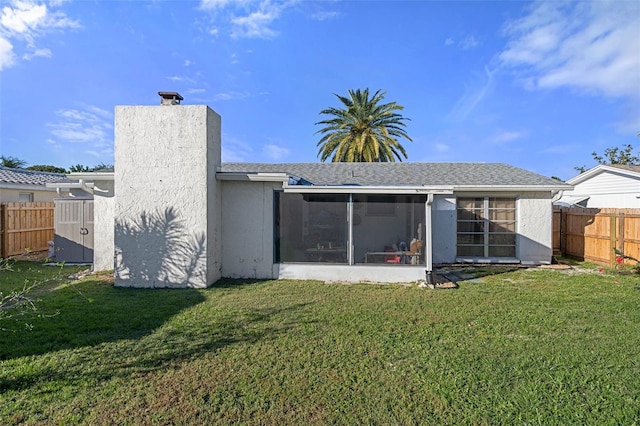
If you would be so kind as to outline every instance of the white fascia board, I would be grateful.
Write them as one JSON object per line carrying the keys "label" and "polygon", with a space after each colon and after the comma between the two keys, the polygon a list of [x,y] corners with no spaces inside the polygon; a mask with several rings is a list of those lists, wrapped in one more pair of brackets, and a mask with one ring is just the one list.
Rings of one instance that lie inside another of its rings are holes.
{"label": "white fascia board", "polygon": [[343,194],[355,193],[378,194],[426,194],[430,193],[435,194],[453,194],[452,187],[445,187],[401,186],[370,186],[348,185],[338,185],[334,186],[328,185],[283,185],[284,192],[295,193],[329,193],[334,194],[338,193]]}
{"label": "white fascia board", "polygon": [[[60,183],[48,183],[47,186],[48,188],[57,189],[82,189],[83,187],[81,183],[79,182],[62,182]],[[88,182],[84,184],[88,187],[93,188],[94,184],[92,182]]]}
{"label": "white fascia board", "polygon": [[482,193],[491,192],[543,192],[548,191],[553,192],[565,190],[572,190],[574,186],[563,184],[559,185],[546,185],[534,186],[528,185],[513,185],[497,186],[485,185],[481,186],[471,185],[460,185],[454,186],[454,191],[457,192],[484,192]]}
{"label": "white fascia board", "polygon": [[289,179],[289,175],[285,173],[256,173],[234,172],[216,172],[216,179],[223,181],[242,181],[265,182],[287,182]]}
{"label": "white fascia board", "polygon": [[640,173],[630,170],[614,167],[607,165],[598,165],[568,180],[566,183],[573,185],[577,184],[589,179],[594,176],[603,172],[607,172],[624,175],[637,178],[640,178]]}
{"label": "white fascia board", "polygon": [[22,184],[12,183],[0,182],[0,188],[5,189],[21,190],[32,191],[53,191],[54,189],[47,184],[46,185],[26,184]]}
{"label": "white fascia board", "polygon": [[91,181],[114,181],[114,172],[75,172],[67,174],[68,179]]}
{"label": "white fascia board", "polygon": [[288,182],[289,178],[289,175],[285,173],[259,173],[255,174],[248,174],[249,181],[266,182]]}

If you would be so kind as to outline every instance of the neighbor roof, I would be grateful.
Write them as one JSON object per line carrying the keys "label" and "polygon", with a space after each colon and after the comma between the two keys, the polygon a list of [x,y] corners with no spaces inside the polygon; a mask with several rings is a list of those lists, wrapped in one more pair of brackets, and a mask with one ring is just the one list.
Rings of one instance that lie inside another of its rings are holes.
{"label": "neighbor roof", "polygon": [[430,163],[405,162],[401,163],[260,163],[222,163],[221,173],[283,173],[306,180],[315,185],[413,186],[540,186],[557,188],[566,186],[564,183],[523,169],[500,163]]}
{"label": "neighbor roof", "polygon": [[27,185],[40,185],[44,186],[44,184],[57,182],[65,178],[65,174],[27,170],[23,169],[11,168],[0,166],[0,183]]}
{"label": "neighbor roof", "polygon": [[640,166],[636,165],[621,165],[617,164],[615,165],[598,165],[572,178],[567,181],[568,184],[575,185],[591,178],[601,173],[607,172],[626,176],[632,179],[640,179]]}

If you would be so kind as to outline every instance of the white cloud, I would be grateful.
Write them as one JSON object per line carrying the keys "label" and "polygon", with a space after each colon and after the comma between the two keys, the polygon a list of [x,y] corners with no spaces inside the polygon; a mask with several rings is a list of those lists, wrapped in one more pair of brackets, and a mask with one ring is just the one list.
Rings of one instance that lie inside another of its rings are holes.
{"label": "white cloud", "polygon": [[87,154],[100,157],[107,163],[112,162],[113,152],[113,119],[112,114],[100,108],[93,106],[83,106],[82,109],[61,109],[55,112],[57,121],[46,124],[53,138],[47,139],[47,143],[57,150],[63,148],[70,152]]}
{"label": "white cloud", "polygon": [[[297,0],[280,1],[264,0],[201,0],[200,8],[208,12],[214,22],[209,25],[209,35],[216,36],[223,32],[227,33],[233,38],[260,38],[267,39],[274,38],[278,33],[272,28],[272,24],[279,19],[283,11],[295,4]],[[328,19],[334,14],[317,15],[314,19]]]}
{"label": "white cloud", "polygon": [[223,140],[221,156],[223,162],[244,162],[253,157],[254,152],[250,145],[230,135],[222,135],[222,140]]}
{"label": "white cloud", "polygon": [[28,60],[29,60],[35,57],[43,57],[48,58],[52,57],[52,53],[50,49],[46,48],[38,48],[40,49],[36,49],[32,52],[27,53],[23,55],[23,59]]}
{"label": "white cloud", "polygon": [[3,7],[0,19],[0,24],[6,29],[12,32],[19,33],[26,33],[37,28],[38,25],[43,22],[47,15],[47,8],[45,4],[36,5],[26,2],[18,1],[13,3],[14,8],[8,7],[9,6]]}
{"label": "white cloud", "polygon": [[234,38],[273,38],[278,34],[268,26],[279,16],[279,11],[277,7],[273,7],[266,10],[255,11],[246,16],[234,17],[231,21],[234,26],[231,35]]}
{"label": "white cloud", "polygon": [[206,89],[202,88],[191,88],[186,91],[187,94],[198,94],[205,93],[206,91]]}
{"label": "white cloud", "polygon": [[212,100],[217,101],[226,101],[233,100],[244,99],[250,96],[251,95],[247,92],[236,92],[232,91],[232,92],[221,93],[217,93]]}
{"label": "white cloud", "polygon": [[267,157],[272,160],[278,161],[284,159],[290,154],[290,150],[284,147],[279,146],[272,144],[268,144],[263,147],[263,154]]}
{"label": "white cloud", "polygon": [[473,36],[467,36],[458,43],[458,45],[461,49],[466,50],[473,48],[479,45],[479,41]]}
{"label": "white cloud", "polygon": [[319,21],[323,21],[335,19],[341,16],[342,15],[338,12],[334,11],[321,11],[311,14],[311,19]]}
{"label": "white cloud", "polygon": [[538,2],[533,5],[527,16],[507,23],[503,31],[509,39],[505,50],[500,53],[499,58],[503,65],[514,68],[522,74],[522,79],[528,89],[569,87],[585,93],[600,94],[611,97],[623,97],[640,98],[640,29],[640,3],[628,1],[599,1],[595,2]]}
{"label": "white cloud", "polygon": [[13,46],[7,39],[0,37],[0,70],[7,68],[11,66],[15,63],[15,55],[13,51]]}
{"label": "white cloud", "polygon": [[[59,31],[72,28],[80,28],[79,22],[68,17],[63,11],[52,9],[63,4],[60,0],[50,2],[48,7],[46,3],[27,0],[12,0],[0,11],[0,39],[4,40],[0,42],[1,69],[15,64],[15,50],[24,60],[29,60],[35,57],[52,57],[52,51],[48,48],[38,47],[39,40],[46,37],[53,31]],[[14,56],[6,54],[10,51]]]}
{"label": "white cloud", "polygon": [[437,143],[434,145],[434,149],[438,152],[442,153],[447,151],[451,148],[447,145],[442,143]]}
{"label": "white cloud", "polygon": [[470,87],[466,87],[464,95],[458,100],[449,114],[448,117],[456,121],[462,121],[466,119],[480,102],[492,91],[495,85],[494,78],[495,71],[491,71],[487,68],[485,68],[485,72],[483,77],[479,77],[480,82]]}
{"label": "white cloud", "polygon": [[504,144],[515,140],[524,138],[528,136],[528,133],[524,132],[516,131],[508,131],[502,130],[488,138],[490,143],[497,144]]}
{"label": "white cloud", "polygon": [[460,39],[457,43],[453,37],[448,37],[444,42],[445,46],[452,46],[454,45],[463,50],[471,49],[479,45],[479,41],[474,36],[470,35]]}

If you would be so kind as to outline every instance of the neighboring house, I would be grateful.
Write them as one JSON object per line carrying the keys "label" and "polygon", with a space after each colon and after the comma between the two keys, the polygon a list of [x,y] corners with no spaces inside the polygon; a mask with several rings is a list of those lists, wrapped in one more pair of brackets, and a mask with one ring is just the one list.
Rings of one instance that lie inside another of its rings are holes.
{"label": "neighboring house", "polygon": [[[95,245],[96,256],[113,259],[117,286],[154,287],[207,287],[222,277],[271,279],[276,278],[311,279],[334,281],[411,282],[431,276],[434,265],[458,262],[543,264],[552,262],[552,221],[551,200],[558,191],[569,189],[568,185],[510,165],[483,163],[301,163],[281,164],[221,163],[221,117],[206,106],[116,106],[115,133],[116,156],[113,176],[112,245]],[[96,206],[96,222],[108,220]]]}
{"label": "neighboring house", "polygon": [[52,202],[57,195],[55,188],[48,188],[45,184],[54,183],[66,179],[64,174],[36,171],[0,166],[0,202]]}
{"label": "neighboring house", "polygon": [[564,191],[561,197],[553,203],[558,205],[592,208],[640,208],[640,166],[630,165],[598,165],[567,181],[567,184],[573,185],[573,189]]}

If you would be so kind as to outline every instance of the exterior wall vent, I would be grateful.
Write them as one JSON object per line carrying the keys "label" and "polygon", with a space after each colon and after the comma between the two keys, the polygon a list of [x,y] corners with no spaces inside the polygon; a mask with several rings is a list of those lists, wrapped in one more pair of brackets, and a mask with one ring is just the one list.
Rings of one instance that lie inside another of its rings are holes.
{"label": "exterior wall vent", "polygon": [[161,105],[169,106],[174,105],[180,105],[180,103],[183,99],[183,98],[179,93],[175,92],[158,92],[158,94],[161,98]]}

